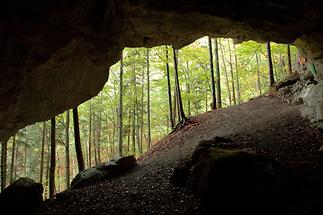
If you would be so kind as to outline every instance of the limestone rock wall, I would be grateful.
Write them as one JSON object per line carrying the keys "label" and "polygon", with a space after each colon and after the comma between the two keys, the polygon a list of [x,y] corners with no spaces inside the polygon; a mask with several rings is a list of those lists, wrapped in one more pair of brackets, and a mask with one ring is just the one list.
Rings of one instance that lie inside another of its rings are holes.
{"label": "limestone rock wall", "polygon": [[296,45],[302,48],[309,61],[315,62],[318,72],[318,79],[322,80],[323,73],[322,62],[322,27],[323,2],[316,0],[311,1],[291,0],[282,1],[270,0],[259,1],[255,0],[238,1],[232,0],[221,1],[193,0],[165,0],[161,1],[149,0],[95,0],[91,1],[55,0],[47,1],[31,0],[27,1],[13,0],[2,0],[0,8],[0,140],[4,140],[21,128],[29,124],[39,121],[46,120],[97,95],[107,80],[109,67],[119,59],[122,49],[126,46],[134,47],[139,46],[151,47],[157,45],[168,44],[178,48],[188,44],[201,36],[208,35],[219,37],[231,37],[240,41],[252,39],[259,41],[271,41],[287,43],[292,43],[296,41]]}

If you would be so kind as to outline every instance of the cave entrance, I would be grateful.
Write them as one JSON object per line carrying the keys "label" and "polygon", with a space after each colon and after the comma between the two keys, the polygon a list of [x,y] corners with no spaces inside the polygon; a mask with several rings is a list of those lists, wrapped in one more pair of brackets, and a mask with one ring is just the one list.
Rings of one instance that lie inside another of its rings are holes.
{"label": "cave entrance", "polygon": [[[98,95],[78,107],[81,143],[86,168],[119,156],[120,152],[118,134],[120,130],[120,117],[122,117],[122,155],[134,155],[138,157],[170,132],[179,121],[178,102],[175,98],[174,58],[172,46],[161,46],[152,48],[124,48],[122,66],[120,61],[110,68],[109,80]],[[215,77],[217,81],[217,60],[219,64],[220,81],[214,84],[220,83],[220,87],[221,103],[217,93],[217,106],[224,108],[241,104],[253,98],[267,93],[270,88],[268,73],[268,56],[266,44],[250,41],[235,45],[233,40],[228,38],[212,38],[211,43],[212,57]],[[177,62],[179,83],[184,112],[188,118],[212,110],[211,66],[210,61],[210,45],[208,37],[203,37],[177,51]],[[12,169],[8,168],[8,182],[25,175],[39,181],[40,173],[40,168],[47,169],[48,167],[50,136],[50,123],[43,122],[28,126],[21,130],[8,141],[8,163],[14,162]],[[72,116],[67,123],[67,115],[65,113],[56,117],[57,168],[56,178],[56,193],[66,189],[66,128],[68,123],[70,127],[69,135],[70,153],[70,173],[72,177],[76,175],[78,171],[73,139]],[[290,55],[291,63],[295,64],[297,60],[297,47],[281,44],[271,43],[271,54],[275,81],[278,82],[290,75],[288,64]],[[120,79],[121,69],[122,73],[122,115],[120,115]],[[42,182],[46,185],[48,176],[44,173]],[[48,186],[44,186],[46,196]],[[169,74],[169,80],[167,76],[167,67]],[[169,100],[169,93],[171,94],[171,100]],[[150,104],[148,107],[148,95]],[[170,102],[173,106],[170,110]]]}

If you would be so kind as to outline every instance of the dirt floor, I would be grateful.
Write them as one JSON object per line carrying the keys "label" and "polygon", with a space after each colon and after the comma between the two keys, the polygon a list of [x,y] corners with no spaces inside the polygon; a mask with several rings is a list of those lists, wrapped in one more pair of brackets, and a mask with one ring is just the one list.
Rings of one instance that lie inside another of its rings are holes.
{"label": "dirt floor", "polygon": [[229,138],[237,144],[236,148],[249,148],[267,155],[277,160],[288,169],[289,176],[295,186],[291,192],[291,198],[287,200],[280,214],[296,215],[301,214],[323,214],[320,199],[317,195],[322,195],[323,178],[322,157],[318,152],[323,143],[323,133],[311,127],[308,121],[301,117],[297,107],[289,105],[274,96],[263,96],[238,106],[206,113],[198,116],[192,117],[189,122],[184,128],[169,135],[162,140],[138,160],[139,166],[123,176],[87,187],[67,192],[54,201],[46,201],[42,209],[41,214],[123,214],[204,214],[198,198],[193,195],[189,188],[181,188],[173,186],[169,179],[174,168],[192,153],[201,140],[208,139],[217,136]]}

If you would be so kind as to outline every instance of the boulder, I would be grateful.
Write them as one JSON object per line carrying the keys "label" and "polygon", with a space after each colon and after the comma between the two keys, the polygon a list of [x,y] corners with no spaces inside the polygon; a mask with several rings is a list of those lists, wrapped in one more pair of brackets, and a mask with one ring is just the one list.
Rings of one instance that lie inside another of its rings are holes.
{"label": "boulder", "polygon": [[[276,204],[277,196],[277,192],[281,186],[277,176],[278,163],[272,159],[266,157],[248,149],[230,149],[229,141],[223,142],[220,137],[212,140],[201,142],[192,155],[184,164],[176,168],[171,178],[172,182],[178,185],[188,185],[201,199],[203,204],[209,212],[220,214],[254,214],[260,209],[266,207],[267,204]],[[263,210],[260,212],[263,214]]]}
{"label": "boulder", "polygon": [[112,178],[122,174],[136,166],[137,164],[136,160],[134,156],[125,156],[127,157],[123,157],[116,160],[111,160],[105,163],[103,163],[97,166],[86,169],[77,174],[71,183],[71,188],[74,189],[82,187],[91,185],[97,182],[108,178]]}
{"label": "boulder", "polygon": [[134,156],[128,156],[120,158],[114,162],[118,165],[118,169],[122,172],[122,171],[126,171],[136,166],[137,164],[136,160]]}
{"label": "boulder", "polygon": [[41,183],[37,183],[33,180],[29,178],[20,178],[14,182],[5,189],[0,195],[0,208],[1,214],[27,214],[27,215],[35,213],[41,204],[43,200],[42,194],[43,192],[43,187]]}

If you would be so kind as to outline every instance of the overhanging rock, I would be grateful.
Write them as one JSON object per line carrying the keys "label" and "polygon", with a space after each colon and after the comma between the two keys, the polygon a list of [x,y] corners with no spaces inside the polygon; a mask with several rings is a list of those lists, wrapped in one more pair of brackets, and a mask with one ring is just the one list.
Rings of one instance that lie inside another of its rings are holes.
{"label": "overhanging rock", "polygon": [[161,1],[149,0],[99,0],[91,1],[85,0],[73,1],[69,0],[37,1],[3,0],[0,9],[0,140],[5,140],[19,129],[29,124],[39,121],[47,120],[64,111],[74,107],[98,94],[108,78],[108,70],[111,65],[117,62],[124,47],[144,46],[149,47],[165,44],[171,44],[178,48],[188,44],[200,37],[206,35],[217,37],[231,37],[241,41],[252,39],[258,41],[272,41],[286,43],[295,43],[307,57],[308,63],[315,64],[318,73],[317,80],[321,81],[323,76],[322,61],[323,54],[322,29],[323,2],[319,1],[309,1],[294,0],[278,1],[274,0],[262,1],[253,0],[245,1],[230,1],[165,0]]}

